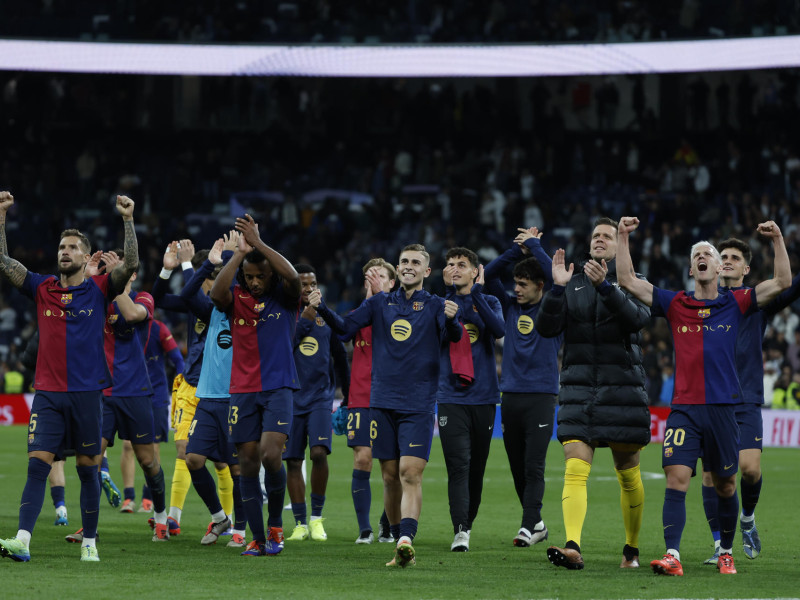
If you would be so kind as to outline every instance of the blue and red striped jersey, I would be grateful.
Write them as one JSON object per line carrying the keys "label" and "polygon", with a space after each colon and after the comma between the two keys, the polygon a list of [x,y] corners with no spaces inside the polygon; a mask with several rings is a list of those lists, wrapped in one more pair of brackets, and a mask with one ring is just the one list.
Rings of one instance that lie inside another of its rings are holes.
{"label": "blue and red striped jersey", "polygon": [[713,300],[697,300],[692,293],[669,291],[654,287],[651,315],[665,317],[669,323],[675,350],[675,387],[671,404],[738,404],[744,400],[736,366],[736,343],[738,333],[744,319],[758,310],[754,288],[723,291]]}
{"label": "blue and red striped jersey", "polygon": [[109,307],[104,330],[105,354],[112,379],[112,385],[104,390],[104,396],[128,397],[152,395],[153,392],[148,373],[144,350],[147,344],[147,339],[154,308],[153,296],[146,292],[131,292],[130,295],[134,302],[145,307],[147,311],[147,319],[136,323],[128,323],[120,313],[115,301]]}
{"label": "blue and red striped jersey", "polygon": [[258,298],[253,297],[250,292],[236,284],[232,290],[233,301],[230,311],[229,320],[233,337],[233,353],[230,389],[231,394],[274,390],[281,388],[299,389],[299,381],[293,356],[294,335],[300,300],[290,300],[284,293],[283,283],[279,282],[273,290]]}
{"label": "blue and red striped jersey", "polygon": [[111,381],[103,350],[103,330],[110,291],[109,275],[93,276],[76,286],[62,287],[57,277],[53,275],[42,275],[28,271],[20,290],[35,301],[40,339],[34,387],[39,391],[72,392],[94,391],[107,387]]}

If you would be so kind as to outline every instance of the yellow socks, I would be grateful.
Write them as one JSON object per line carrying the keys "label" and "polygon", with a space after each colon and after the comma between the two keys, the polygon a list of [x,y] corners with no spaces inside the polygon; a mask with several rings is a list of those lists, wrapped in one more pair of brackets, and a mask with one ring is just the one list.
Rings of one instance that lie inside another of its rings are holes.
{"label": "yellow socks", "polygon": [[170,507],[175,507],[182,510],[188,491],[191,485],[191,476],[184,460],[180,459],[176,459],[171,488]]}
{"label": "yellow socks", "polygon": [[591,464],[576,458],[566,459],[566,466],[565,477],[562,495],[562,509],[567,541],[573,541],[580,546],[582,527],[585,519],[587,508],[587,481],[591,468]]}
{"label": "yellow socks", "polygon": [[223,509],[226,515],[233,515],[233,482],[229,467],[226,466],[222,469],[216,469],[219,498]]}
{"label": "yellow socks", "polygon": [[644,490],[639,465],[632,468],[616,472],[621,489],[620,501],[626,533],[626,544],[634,548],[638,548],[638,540],[642,521],[644,500]]}

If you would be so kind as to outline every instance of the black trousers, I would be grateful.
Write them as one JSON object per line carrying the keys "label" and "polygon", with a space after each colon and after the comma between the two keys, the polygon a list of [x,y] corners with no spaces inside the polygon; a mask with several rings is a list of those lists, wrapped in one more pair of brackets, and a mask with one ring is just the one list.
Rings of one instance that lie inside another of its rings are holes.
{"label": "black trousers", "polygon": [[470,530],[479,508],[482,495],[484,473],[489,453],[496,411],[496,404],[481,405],[438,404],[439,433],[448,475],[448,494],[451,518],[455,534],[461,529]]}
{"label": "black trousers", "polygon": [[547,450],[553,431],[557,395],[530,393],[512,393],[504,392],[501,407],[501,421],[503,429],[503,438],[516,491],[523,509],[521,526],[531,531],[541,519],[542,502],[545,486],[544,475]]}

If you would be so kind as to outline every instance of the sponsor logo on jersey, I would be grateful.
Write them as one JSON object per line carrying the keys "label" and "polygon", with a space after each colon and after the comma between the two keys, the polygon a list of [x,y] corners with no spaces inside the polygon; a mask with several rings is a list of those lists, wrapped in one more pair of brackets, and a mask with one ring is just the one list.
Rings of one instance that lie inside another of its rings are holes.
{"label": "sponsor logo on jersey", "polygon": [[305,356],[311,356],[315,355],[318,351],[319,345],[317,341],[314,337],[308,336],[302,339],[299,345],[300,352]]}
{"label": "sponsor logo on jersey", "polygon": [[277,313],[262,314],[258,319],[252,319],[238,318],[235,322],[236,325],[243,326],[248,326],[257,327],[259,322],[265,322],[272,318],[276,319],[280,319],[282,313],[279,312]]}
{"label": "sponsor logo on jersey", "polygon": [[411,336],[412,330],[411,324],[406,319],[399,319],[392,323],[390,330],[392,337],[397,341],[405,341]]}
{"label": "sponsor logo on jersey", "polygon": [[197,319],[194,326],[194,330],[197,335],[201,335],[205,330],[207,326],[207,324],[201,320]]}
{"label": "sponsor logo on jersey", "polygon": [[420,302],[417,301],[413,302],[412,307],[414,311],[419,311],[423,310],[424,306],[424,302]]}
{"label": "sponsor logo on jersey", "polygon": [[226,350],[232,347],[232,332],[228,329],[224,329],[218,333],[217,340],[217,344],[220,349]]}
{"label": "sponsor logo on jersey", "polygon": [[697,333],[702,331],[707,332],[715,332],[726,333],[730,331],[733,326],[728,324],[708,325],[702,325],[699,324],[695,325],[685,325],[676,327],[676,332],[681,334],[686,333]]}
{"label": "sponsor logo on jersey", "polygon": [[534,322],[532,318],[527,315],[521,315],[518,319],[517,324],[517,328],[520,333],[524,335],[531,333],[534,329]]}
{"label": "sponsor logo on jersey", "polygon": [[480,332],[478,328],[475,324],[471,323],[465,324],[465,328],[469,335],[471,345],[478,341]]}
{"label": "sponsor logo on jersey", "polygon": [[72,293],[65,293],[61,295],[61,299],[60,300],[63,305],[67,305],[71,303],[72,299]]}

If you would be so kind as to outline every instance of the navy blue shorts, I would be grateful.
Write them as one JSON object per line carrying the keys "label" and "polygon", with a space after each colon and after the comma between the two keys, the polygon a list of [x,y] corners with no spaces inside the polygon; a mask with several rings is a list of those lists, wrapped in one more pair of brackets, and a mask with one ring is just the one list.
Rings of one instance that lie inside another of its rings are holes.
{"label": "navy blue shorts", "polygon": [[664,440],[662,448],[662,466],[675,465],[685,465],[695,470],[698,458],[702,458],[705,470],[726,477],[733,475],[738,471],[739,429],[736,423],[735,405],[673,405],[667,420]]}
{"label": "navy blue shorts", "polygon": [[165,443],[169,441],[169,434],[171,417],[170,412],[170,406],[156,406],[154,403],[153,410],[155,437],[154,438],[155,443]]}
{"label": "navy blue shorts", "polygon": [[67,450],[74,450],[76,454],[95,456],[101,454],[103,405],[103,397],[102,390],[83,392],[57,392],[37,391],[34,396],[29,423],[28,452],[41,451],[53,453],[61,458]]}
{"label": "navy blue shorts", "polygon": [[306,413],[293,415],[291,430],[283,454],[283,459],[304,459],[306,447],[321,446],[325,447],[329,455],[331,451],[332,423],[332,413],[327,407]]}
{"label": "navy blue shorts", "polygon": [[762,406],[757,404],[738,404],[735,410],[736,418],[740,433],[740,450],[754,449],[763,450],[763,429]]}
{"label": "navy blue shorts", "polygon": [[128,440],[133,444],[147,444],[155,442],[155,428],[152,401],[152,396],[132,396],[128,397],[108,396],[104,400],[102,429],[104,437],[108,442],[109,447],[113,446],[115,434],[122,440]]}
{"label": "navy blue shorts", "polygon": [[203,456],[215,462],[223,462],[229,465],[238,463],[233,442],[230,437],[228,420],[229,414],[229,405],[227,401],[218,401],[201,398],[196,408],[193,420],[189,428],[189,435],[186,453],[191,453]]}
{"label": "navy blue shorts", "polygon": [[263,432],[273,432],[282,433],[288,436],[291,428],[293,409],[293,394],[290,388],[280,388],[275,390],[232,394],[230,400],[229,422],[234,443],[239,444],[254,441],[260,441]]}
{"label": "navy blue shorts", "polygon": [[365,407],[361,408],[348,408],[347,431],[347,447],[356,447],[360,446],[365,447],[371,446],[370,429],[370,408]]}
{"label": "navy blue shorts", "polygon": [[370,426],[373,457],[382,460],[396,460],[403,456],[411,456],[421,458],[428,461],[432,443],[435,415],[431,413],[415,413],[401,412],[389,409],[370,408]]}

